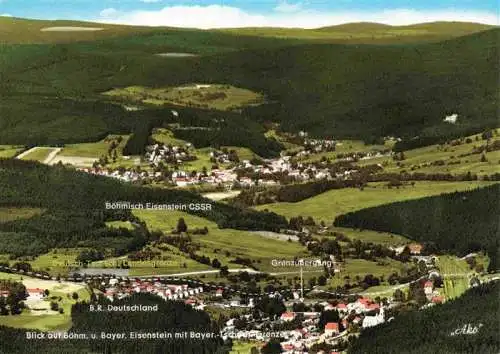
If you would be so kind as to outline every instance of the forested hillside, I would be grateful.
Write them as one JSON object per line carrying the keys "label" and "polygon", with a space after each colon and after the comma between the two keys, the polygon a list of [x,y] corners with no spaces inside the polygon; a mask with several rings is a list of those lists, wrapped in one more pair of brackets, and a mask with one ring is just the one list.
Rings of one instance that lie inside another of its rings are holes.
{"label": "forested hillside", "polygon": [[[500,350],[500,340],[498,335],[500,328],[498,295],[500,291],[500,283],[497,281],[468,290],[464,295],[453,301],[424,310],[418,311],[413,311],[399,315],[393,320],[373,328],[364,329],[360,337],[355,341],[348,352],[354,354],[376,353],[381,354],[420,354],[424,353],[441,354],[459,353],[468,354],[497,354]],[[478,331],[473,333],[476,326]]]}
{"label": "forested hillside", "polygon": [[[118,106],[103,102],[109,99],[100,94],[111,89],[136,85],[151,87],[177,86],[195,82],[227,84],[261,93],[267,98],[267,104],[249,107],[239,113],[242,119],[260,123],[272,121],[282,123],[282,129],[296,131],[303,129],[320,136],[355,137],[371,140],[379,136],[393,135],[411,138],[415,136],[446,137],[468,134],[496,126],[498,101],[498,28],[437,43],[419,43],[408,45],[348,45],[308,42],[275,45],[276,39],[267,38],[257,46],[247,47],[243,38],[241,50],[223,51],[221,43],[213,53],[176,60],[166,59],[153,54],[178,49],[179,40],[165,34],[125,37],[103,41],[57,45],[4,45],[0,51],[0,108],[2,115],[0,142],[16,144],[53,143],[57,141],[76,142],[95,140],[112,131],[121,120],[139,122],[141,113],[127,113]],[[228,143],[231,136],[258,136],[257,129],[243,124],[221,132],[221,143]],[[444,116],[455,113],[460,115],[455,125],[443,122]],[[135,124],[122,125],[122,130],[133,131]],[[231,36],[226,33],[216,33],[209,36]],[[114,117],[111,125],[108,116]]]}
{"label": "forested hillside", "polygon": [[[145,312],[141,311],[97,312],[90,312],[89,303],[74,304],[72,310],[72,328],[68,331],[68,335],[77,334],[86,334],[89,339],[28,339],[25,330],[0,327],[0,340],[2,344],[2,352],[11,354],[20,353],[153,353],[220,354],[229,352],[218,335],[218,329],[205,312],[195,310],[181,302],[166,302],[153,295],[145,294],[141,294],[113,302],[113,306],[129,306],[136,305],[151,306],[158,305],[158,311]],[[172,334],[179,333],[187,333],[187,337],[183,338],[148,339],[130,338],[130,332],[143,333],[160,333],[167,332]],[[101,333],[116,334],[124,334],[120,339],[102,338]],[[112,302],[103,298],[92,304],[102,305],[104,310]],[[190,333],[199,333],[212,336],[202,339],[190,338]]]}
{"label": "forested hillside", "polygon": [[498,201],[500,189],[500,185],[496,184],[491,186],[464,192],[458,192],[431,197],[394,203],[366,209],[343,215],[336,218],[334,225],[339,226],[390,232],[402,235],[414,240],[435,244],[440,251],[452,252],[462,256],[468,253],[483,250],[487,251],[490,258],[490,270],[497,270],[499,257],[499,230],[498,215],[500,215],[500,205]]}

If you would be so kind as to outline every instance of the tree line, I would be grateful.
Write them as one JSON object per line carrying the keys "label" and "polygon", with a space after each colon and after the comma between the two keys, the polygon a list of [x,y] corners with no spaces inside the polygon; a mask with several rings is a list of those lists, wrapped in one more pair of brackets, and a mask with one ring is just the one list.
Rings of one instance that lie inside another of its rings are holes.
{"label": "tree line", "polygon": [[500,324],[498,313],[499,309],[498,294],[500,290],[500,283],[496,281],[470,289],[462,296],[452,301],[424,310],[415,310],[399,314],[393,321],[382,324],[376,327],[364,329],[358,339],[352,343],[348,352],[353,354],[370,352],[391,354],[402,353],[414,354],[419,353],[431,353],[442,354],[455,353],[492,354],[500,352],[500,339],[498,335],[498,331]]}
{"label": "tree line", "polygon": [[[229,349],[220,337],[217,324],[211,320],[207,313],[196,310],[181,302],[165,301],[152,294],[135,294],[124,299],[111,301],[103,297],[95,297],[89,302],[79,302],[73,305],[71,310],[72,326],[68,334],[82,333],[89,336],[89,340],[73,339],[50,340],[46,339],[27,339],[26,330],[0,326],[0,351],[4,353],[81,353],[85,352],[106,353],[156,353],[219,354],[228,353]],[[98,312],[92,312],[89,305],[100,305],[104,308],[110,304],[121,306],[145,305],[158,306],[158,311],[147,312],[137,311],[110,312],[106,311]],[[185,338],[149,339],[131,339],[128,333],[133,332],[145,333],[166,331],[174,334],[187,332],[189,336]],[[101,339],[101,332],[114,333],[123,333],[127,336],[123,339],[115,340],[109,338]],[[189,337],[190,332],[195,333],[211,334],[210,338],[198,339]],[[92,339],[91,334],[95,334],[98,338]]]}
{"label": "tree line", "polygon": [[[61,166],[48,166],[33,162],[0,159],[0,205],[11,208],[24,207],[36,207],[44,209],[42,213],[27,219],[18,219],[0,224],[0,233],[4,241],[0,246],[1,252],[17,255],[33,255],[43,253],[53,247],[87,247],[99,249],[112,248],[119,254],[142,247],[149,238],[149,234],[144,225],[128,210],[114,209],[106,209],[106,203],[125,201],[133,203],[155,203],[162,204],[169,201],[181,204],[200,203],[212,203],[212,211],[187,211],[214,221],[222,228],[265,230],[278,230],[286,226],[286,219],[273,213],[246,210],[220,203],[216,203],[187,191],[141,187],[117,181],[110,178],[91,175]],[[114,220],[131,221],[137,226],[133,230],[107,228],[105,222]]]}
{"label": "tree line", "polygon": [[399,234],[418,241],[431,243],[439,250],[453,253],[462,256],[468,253],[483,250],[487,252],[490,259],[489,270],[495,272],[498,268],[499,251],[498,230],[498,217],[500,210],[500,206],[498,202],[499,192],[499,184],[463,192],[457,192],[419,199],[400,202],[369,208],[339,216],[334,220],[334,225],[338,226],[389,232]]}

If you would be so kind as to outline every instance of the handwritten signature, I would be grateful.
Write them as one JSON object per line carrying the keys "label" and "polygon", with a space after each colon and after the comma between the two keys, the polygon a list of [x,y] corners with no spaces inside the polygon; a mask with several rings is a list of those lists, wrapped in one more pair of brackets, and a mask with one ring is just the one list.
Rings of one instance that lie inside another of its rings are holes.
{"label": "handwritten signature", "polygon": [[470,324],[465,324],[461,327],[459,327],[450,333],[451,336],[464,335],[473,335],[478,333],[480,328],[484,325],[480,323],[476,326],[473,325],[469,323]]}

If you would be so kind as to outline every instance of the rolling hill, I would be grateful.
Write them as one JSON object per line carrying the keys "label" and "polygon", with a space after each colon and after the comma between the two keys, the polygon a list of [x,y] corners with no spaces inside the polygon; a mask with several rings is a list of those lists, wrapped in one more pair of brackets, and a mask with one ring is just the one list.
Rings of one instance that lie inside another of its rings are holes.
{"label": "rolling hill", "polygon": [[[173,87],[194,83],[228,84],[264,95],[270,103],[260,106],[243,108],[240,121],[279,122],[286,131],[309,130],[313,135],[369,139],[387,135],[407,136],[422,135],[460,135],[477,132],[497,125],[498,89],[498,28],[440,42],[388,45],[364,44],[335,44],[301,39],[246,36],[222,32],[156,28],[150,32],[122,34],[97,40],[60,44],[3,45],[0,50],[0,132],[0,144],[32,144],[34,139],[40,144],[56,140],[66,143],[98,140],[110,133],[130,133],[141,116],[149,116],[149,108],[122,123],[121,116],[129,116],[114,102],[101,94],[112,89],[132,86],[157,87]],[[172,51],[195,53],[199,56],[172,59],[153,55]],[[459,113],[460,120],[454,125],[443,122],[445,115]],[[243,134],[262,134],[254,127],[246,126]],[[438,26],[442,24],[427,24],[423,28]]]}
{"label": "rolling hill", "polygon": [[289,28],[244,28],[224,29],[219,31],[226,32],[240,35],[273,37],[278,38],[292,38],[312,40],[328,43],[384,44],[405,43],[411,43],[429,41],[436,41],[448,39],[490,29],[495,26],[474,23],[458,22],[436,22],[404,26],[394,26],[377,23],[363,22],[358,22],[317,28],[313,29]]}

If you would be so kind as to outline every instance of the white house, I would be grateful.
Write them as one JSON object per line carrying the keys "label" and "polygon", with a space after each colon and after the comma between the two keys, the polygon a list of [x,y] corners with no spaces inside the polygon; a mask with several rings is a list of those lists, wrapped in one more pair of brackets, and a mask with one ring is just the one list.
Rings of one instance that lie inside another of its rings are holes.
{"label": "white house", "polygon": [[384,310],[382,306],[379,312],[377,315],[373,316],[365,316],[362,323],[362,327],[364,328],[376,326],[380,324],[385,322],[384,314]]}
{"label": "white house", "polygon": [[38,300],[43,298],[44,294],[44,290],[39,288],[34,288],[36,289],[27,289],[28,297],[31,300]]}

